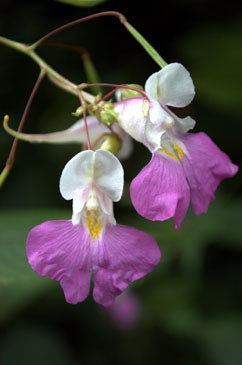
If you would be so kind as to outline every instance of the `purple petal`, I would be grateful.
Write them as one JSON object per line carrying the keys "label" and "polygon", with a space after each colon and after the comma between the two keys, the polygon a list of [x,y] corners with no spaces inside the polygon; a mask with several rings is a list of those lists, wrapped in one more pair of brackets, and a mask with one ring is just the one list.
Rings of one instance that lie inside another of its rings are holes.
{"label": "purple petal", "polygon": [[182,165],[177,161],[171,157],[164,157],[158,152],[153,153],[151,161],[142,170],[131,183],[130,190],[132,202],[135,208],[140,215],[146,218],[154,221],[158,220],[162,221],[173,217],[177,230],[186,214],[189,205],[190,197],[189,187],[187,183]]}
{"label": "purple petal", "polygon": [[238,172],[238,167],[232,163],[228,156],[217,147],[214,143],[204,132],[193,134],[187,133],[182,139],[191,157],[184,157],[183,163],[187,178],[189,182],[191,190],[191,195],[193,208],[196,215],[206,212],[211,201],[215,199],[215,191],[218,185],[224,178],[228,178],[233,176]]}
{"label": "purple petal", "polygon": [[59,281],[63,289],[67,302],[75,304],[84,300],[89,295],[90,279],[90,271],[91,267],[90,258],[90,239],[82,226],[78,225],[73,226],[71,221],[59,220],[61,221],[48,221],[33,228],[28,235],[26,250],[29,262],[34,271],[43,276],[47,276]]}
{"label": "purple petal", "polygon": [[96,259],[98,263],[96,268],[93,269],[94,281],[94,285],[93,296],[96,302],[105,306],[109,306],[114,303],[115,298],[127,288],[128,284],[143,277],[153,270],[160,260],[160,250],[154,238],[150,235],[135,229],[136,228],[120,225],[108,225],[102,238],[102,242],[99,242]]}

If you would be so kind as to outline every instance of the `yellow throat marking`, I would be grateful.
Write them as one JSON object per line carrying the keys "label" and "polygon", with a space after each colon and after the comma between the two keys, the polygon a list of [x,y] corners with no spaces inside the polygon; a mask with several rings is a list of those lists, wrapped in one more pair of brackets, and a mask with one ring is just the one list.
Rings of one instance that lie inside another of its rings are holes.
{"label": "yellow throat marking", "polygon": [[87,227],[92,238],[92,240],[93,240],[99,237],[101,230],[101,219],[98,218],[98,211],[97,209],[92,211],[88,210],[87,211],[86,217]]}
{"label": "yellow throat marking", "polygon": [[182,149],[176,142],[172,141],[173,146],[174,150],[174,153],[168,151],[166,147],[162,147],[160,150],[169,156],[178,161],[182,161],[184,156],[184,153]]}

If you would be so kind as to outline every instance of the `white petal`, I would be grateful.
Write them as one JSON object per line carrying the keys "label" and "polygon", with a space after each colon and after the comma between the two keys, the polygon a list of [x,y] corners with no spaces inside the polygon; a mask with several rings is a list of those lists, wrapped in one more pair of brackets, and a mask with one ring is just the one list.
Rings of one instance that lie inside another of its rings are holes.
{"label": "white petal", "polygon": [[122,141],[120,150],[117,155],[118,159],[120,160],[124,160],[128,158],[129,158],[133,151],[133,141],[131,137],[116,123],[114,123],[112,127],[112,130],[120,137]]}
{"label": "white petal", "polygon": [[75,192],[73,198],[73,208],[72,221],[73,225],[79,224],[80,222],[81,216],[81,212],[86,202],[91,188],[91,184],[88,185],[88,186],[83,189],[77,190]]}
{"label": "white petal", "polygon": [[146,144],[145,142],[146,147],[148,147],[151,152],[153,152],[161,147],[161,139],[162,135],[167,131],[162,127],[161,123],[160,125],[147,122],[145,131],[146,133]]}
{"label": "white petal", "polygon": [[146,98],[138,97],[134,98],[127,99],[121,102],[114,104],[114,110],[118,115],[118,122],[122,129],[131,136],[131,137],[140,142],[143,142],[145,125],[147,120],[149,108],[149,102]]}
{"label": "white petal", "polygon": [[94,158],[95,152],[90,150],[86,150],[88,151],[83,151],[74,156],[65,166],[62,172],[60,180],[60,192],[64,199],[68,200],[73,199],[74,195],[77,190],[81,190],[85,188],[89,184],[93,181],[93,174]]}
{"label": "white petal", "polygon": [[176,115],[175,121],[175,125],[177,130],[182,133],[186,133],[187,132],[191,129],[193,129],[196,123],[196,121],[192,118],[189,116],[188,116],[184,118],[178,118]]}
{"label": "white petal", "polygon": [[150,76],[146,82],[145,89],[147,96],[150,100],[156,100],[165,105],[168,105],[176,107],[182,107],[186,106],[191,103],[194,97],[195,93],[194,86],[193,82],[189,73],[184,66],[178,63],[171,63],[166,66],[158,72]]}
{"label": "white petal", "polygon": [[123,168],[119,160],[110,152],[100,149],[95,152],[94,174],[93,181],[96,186],[105,193],[106,193],[109,198],[113,201],[119,201],[121,198],[123,190],[124,179],[124,175]]}
{"label": "white petal", "polygon": [[168,128],[173,126],[174,122],[174,118],[173,118],[160,106],[159,102],[155,101],[151,101],[153,102],[150,102],[149,116],[149,121],[154,124],[158,125],[162,125],[164,128]]}
{"label": "white petal", "polygon": [[145,84],[145,91],[148,98],[153,101],[158,101],[158,77],[159,73],[157,72],[155,73],[153,73],[147,80]]}
{"label": "white petal", "polygon": [[103,150],[94,151],[88,150],[79,153],[68,162],[64,168],[60,180],[60,192],[64,199],[68,200],[73,199],[77,191],[85,189],[90,183],[94,183],[100,189],[113,201],[118,201],[121,197],[123,189],[123,169],[121,164],[117,158],[110,152]]}
{"label": "white petal", "polygon": [[184,118],[180,118],[174,113],[170,110],[169,111],[170,116],[174,119],[175,124],[174,126],[176,131],[180,132],[181,133],[185,133],[189,131],[189,130],[194,128],[196,123],[196,121],[192,118],[189,116],[188,116]]}
{"label": "white petal", "polygon": [[111,199],[103,192],[97,188],[96,191],[97,195],[101,208],[102,212],[105,213],[106,218],[108,222],[112,224],[116,224],[116,221],[114,217],[113,208],[113,203]]}
{"label": "white petal", "polygon": [[132,153],[134,148],[133,141],[131,137],[126,133],[125,134],[122,138],[122,144],[120,150],[117,155],[120,161],[128,159]]}

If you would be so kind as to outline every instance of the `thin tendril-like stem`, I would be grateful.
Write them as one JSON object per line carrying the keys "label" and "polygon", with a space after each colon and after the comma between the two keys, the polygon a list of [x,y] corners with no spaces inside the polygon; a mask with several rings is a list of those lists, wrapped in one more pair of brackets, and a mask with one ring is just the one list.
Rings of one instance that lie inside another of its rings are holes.
{"label": "thin tendril-like stem", "polygon": [[163,58],[159,54],[143,36],[129,23],[127,21],[125,17],[122,13],[114,11],[106,11],[104,12],[96,13],[70,22],[59,27],[50,32],[29,47],[33,50],[53,35],[67,28],[83,22],[102,17],[109,16],[117,17],[124,26],[136,40],[137,42],[141,44],[146,51],[158,65],[162,68],[166,66],[167,64]]}
{"label": "thin tendril-like stem", "polygon": [[105,11],[107,12],[103,12],[97,13],[81,18],[78,19],[65,24],[55,29],[47,34],[41,38],[30,47],[33,49],[34,49],[40,45],[42,43],[55,34],[63,30],[80,23],[94,19],[106,16],[113,16],[119,18],[119,19],[121,22],[122,23],[126,21],[126,19],[123,14],[120,13],[115,11]]}
{"label": "thin tendril-like stem", "polygon": [[142,94],[146,97],[146,94],[144,90],[129,86],[130,85],[124,84],[120,84],[104,83],[94,83],[90,84],[86,83],[84,84],[80,84],[79,87],[81,90],[88,87],[97,86],[110,87],[114,87],[115,89],[122,88],[130,89],[131,90],[136,91]]}
{"label": "thin tendril-like stem", "polygon": [[105,95],[100,99],[98,99],[98,103],[99,103],[107,99],[115,93],[119,88],[120,87],[117,87],[115,88],[111,91]]}
{"label": "thin tendril-like stem", "polygon": [[89,57],[89,52],[83,47],[78,46],[66,43],[58,42],[46,42],[43,44],[41,44],[41,46],[45,46],[56,47],[65,49],[78,53],[82,55],[88,55]]}
{"label": "thin tendril-like stem", "polygon": [[83,97],[80,91],[78,89],[78,96],[80,100],[83,110],[83,115],[85,131],[87,142],[87,146],[90,151],[91,149],[90,139],[89,136],[88,127],[86,113],[86,105]]}
{"label": "thin tendril-like stem", "polygon": [[[17,131],[20,132],[22,131],[26,118],[33,100],[35,96],[41,82],[45,74],[45,70],[41,70],[37,80],[34,86],[27,103],[25,108]],[[2,186],[14,163],[16,152],[17,147],[18,143],[18,139],[15,137],[14,141],[11,148],[5,167],[0,176],[0,187]],[[9,117],[5,116],[4,120],[9,119]]]}
{"label": "thin tendril-like stem", "polygon": [[95,141],[94,140],[92,147],[94,151],[100,141],[105,137],[107,137],[113,134],[111,133],[107,133],[109,132],[101,134]]}

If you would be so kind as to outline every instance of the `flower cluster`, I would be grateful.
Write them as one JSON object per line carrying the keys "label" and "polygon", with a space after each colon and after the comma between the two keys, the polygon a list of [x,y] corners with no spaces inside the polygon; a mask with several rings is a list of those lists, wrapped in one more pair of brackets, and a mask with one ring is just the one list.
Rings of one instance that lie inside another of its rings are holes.
{"label": "flower cluster", "polygon": [[[77,303],[83,301],[89,294],[91,274],[94,282],[93,297],[96,302],[105,306],[111,305],[117,296],[125,290],[130,282],[140,279],[153,270],[160,260],[160,250],[154,238],[150,235],[131,227],[116,224],[113,212],[113,203],[121,200],[124,183],[124,173],[120,160],[128,158],[132,151],[132,138],[146,146],[152,155],[151,160],[132,181],[130,188],[131,199],[135,209],[142,216],[153,221],[163,221],[173,217],[176,229],[180,227],[191,201],[196,216],[206,212],[210,203],[215,197],[215,191],[221,180],[234,176],[238,169],[205,133],[188,133],[195,125],[195,121],[189,116],[180,119],[169,107],[181,108],[190,104],[195,94],[193,82],[188,71],[180,63],[171,63],[149,77],[141,94],[129,92],[127,97],[122,97],[122,89],[117,92],[119,100],[110,104],[107,111],[103,99],[95,109],[89,109],[93,114],[79,121],[66,130],[45,135],[22,135],[18,137],[34,142],[65,143],[71,142],[86,144],[84,130],[86,121],[92,148],[78,153],[65,166],[60,179],[60,193],[64,199],[73,201],[73,211],[72,220],[48,221],[32,229],[27,238],[27,254],[30,265],[39,274],[59,281],[68,303]],[[111,112],[108,125],[102,122],[99,106],[103,112]],[[96,142],[114,136],[116,139],[100,145]]]}

